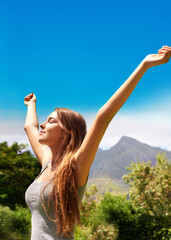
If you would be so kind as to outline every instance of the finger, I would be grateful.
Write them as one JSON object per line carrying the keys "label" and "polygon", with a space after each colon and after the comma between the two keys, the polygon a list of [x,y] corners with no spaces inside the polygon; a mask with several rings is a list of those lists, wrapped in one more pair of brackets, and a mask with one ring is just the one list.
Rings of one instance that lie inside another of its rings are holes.
{"label": "finger", "polygon": [[30,95],[28,95],[24,98],[29,98]]}
{"label": "finger", "polygon": [[168,53],[168,51],[166,50],[162,49],[157,52],[160,54]]}
{"label": "finger", "polygon": [[158,54],[161,56],[163,56],[163,60],[165,57],[165,59],[169,57],[169,53],[166,51],[162,51]]}
{"label": "finger", "polygon": [[166,63],[169,61],[170,55],[168,51],[163,51],[165,50],[161,51],[161,53],[163,56],[163,62]]}
{"label": "finger", "polygon": [[26,97],[25,96],[24,101],[30,101],[30,98],[28,97]]}
{"label": "finger", "polygon": [[25,99],[27,99],[28,102],[33,96],[30,94],[26,96]]}
{"label": "finger", "polygon": [[166,45],[164,46],[162,46],[161,49],[166,48],[167,49],[171,49],[171,47]]}
{"label": "finger", "polygon": [[171,56],[171,47],[166,46],[166,47],[163,48],[163,50],[167,50],[170,56]]}
{"label": "finger", "polygon": [[159,48],[159,51],[164,50],[169,51],[167,52],[171,52],[171,48],[166,46],[164,48],[163,46],[160,50]]}
{"label": "finger", "polygon": [[163,46],[162,48],[170,50],[168,49],[171,49],[171,47],[167,46]]}
{"label": "finger", "polygon": [[31,96],[32,98],[36,96],[35,95],[32,91]]}
{"label": "finger", "polygon": [[160,50],[159,53],[168,53],[170,51],[164,50]]}
{"label": "finger", "polygon": [[163,47],[160,49],[158,50],[164,50],[169,51],[171,49],[164,47]]}
{"label": "finger", "polygon": [[33,96],[33,93],[31,93],[29,94],[30,100]]}

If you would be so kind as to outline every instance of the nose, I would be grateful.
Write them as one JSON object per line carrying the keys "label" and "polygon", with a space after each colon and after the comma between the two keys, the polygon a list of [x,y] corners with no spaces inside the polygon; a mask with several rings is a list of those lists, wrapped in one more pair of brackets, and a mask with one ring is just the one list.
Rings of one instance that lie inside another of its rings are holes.
{"label": "nose", "polygon": [[40,125],[41,129],[44,129],[45,127],[45,122],[41,124]]}

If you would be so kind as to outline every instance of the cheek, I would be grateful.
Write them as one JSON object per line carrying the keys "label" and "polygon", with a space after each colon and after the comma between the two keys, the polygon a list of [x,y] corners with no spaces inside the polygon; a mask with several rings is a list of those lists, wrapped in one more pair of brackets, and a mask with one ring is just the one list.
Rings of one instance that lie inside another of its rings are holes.
{"label": "cheek", "polygon": [[55,128],[50,128],[48,131],[48,137],[52,139],[50,140],[58,140],[62,137],[63,133],[61,128],[59,127],[53,127]]}

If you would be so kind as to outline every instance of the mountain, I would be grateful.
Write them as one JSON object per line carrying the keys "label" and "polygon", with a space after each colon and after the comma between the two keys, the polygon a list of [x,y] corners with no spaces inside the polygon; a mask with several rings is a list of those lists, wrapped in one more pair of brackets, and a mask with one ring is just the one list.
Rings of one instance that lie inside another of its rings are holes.
{"label": "mountain", "polygon": [[104,191],[109,189],[103,187],[106,185],[110,185],[110,189],[113,182],[114,185],[113,188],[118,189],[121,187],[127,189],[129,189],[124,185],[121,177],[127,173],[126,167],[130,165],[131,162],[137,162],[137,160],[146,162],[150,160],[154,166],[156,162],[156,155],[160,152],[165,152],[168,159],[171,159],[171,151],[164,150],[158,147],[152,147],[135,139],[125,136],[123,136],[116,145],[107,150],[98,149],[93,163],[90,169],[89,177],[88,186],[93,183],[93,184],[98,185],[98,187]]}

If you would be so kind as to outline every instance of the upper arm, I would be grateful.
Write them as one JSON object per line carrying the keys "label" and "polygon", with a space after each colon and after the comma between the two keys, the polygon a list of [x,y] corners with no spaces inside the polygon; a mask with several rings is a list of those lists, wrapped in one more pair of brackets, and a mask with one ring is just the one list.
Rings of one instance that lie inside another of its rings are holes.
{"label": "upper arm", "polygon": [[52,154],[50,150],[47,146],[43,145],[38,141],[39,135],[39,131],[37,127],[33,125],[26,125],[24,128],[27,134],[29,141],[36,156],[42,166],[48,161],[46,160],[51,160],[52,156]]}
{"label": "upper arm", "polygon": [[84,185],[84,184],[86,180],[91,166],[95,157],[98,147],[103,136],[109,124],[109,123],[105,118],[99,111],[94,121],[86,135],[81,146],[77,152],[76,152],[75,156],[77,163],[77,169],[78,185],[80,186]]}

